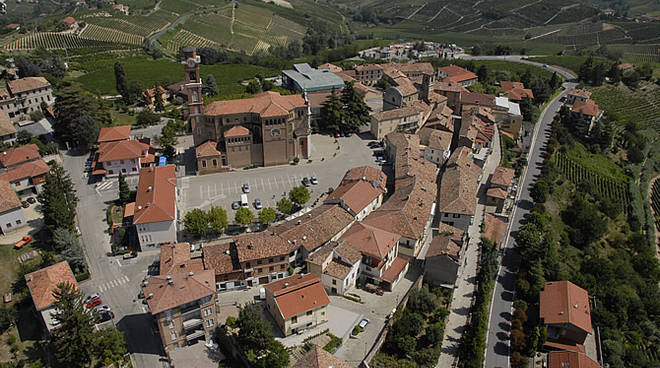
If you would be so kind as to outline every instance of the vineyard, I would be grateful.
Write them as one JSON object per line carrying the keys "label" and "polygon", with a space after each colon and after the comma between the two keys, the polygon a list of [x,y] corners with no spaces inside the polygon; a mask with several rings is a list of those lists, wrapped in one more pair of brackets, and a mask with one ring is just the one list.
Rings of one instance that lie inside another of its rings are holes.
{"label": "vineyard", "polygon": [[78,36],[68,33],[40,32],[27,35],[13,41],[6,46],[9,51],[30,50],[38,48],[43,48],[47,50],[62,49],[90,48],[107,47],[117,46],[111,42],[99,40],[82,38]]}
{"label": "vineyard", "polygon": [[561,171],[568,180],[576,184],[586,183],[591,185],[602,195],[607,198],[614,200],[619,200],[626,206],[629,200],[627,186],[620,183],[608,177],[603,176],[576,163],[570,159],[563,153],[557,152],[552,156],[553,162],[557,168]]}
{"label": "vineyard", "polygon": [[173,13],[163,10],[159,10],[147,16],[125,16],[103,17],[91,17],[85,18],[85,21],[102,27],[110,28],[124,32],[142,36],[145,37],[165,27],[177,17]]}
{"label": "vineyard", "polygon": [[656,179],[653,183],[651,190],[651,204],[655,218],[655,222],[657,231],[660,231],[660,180]]}
{"label": "vineyard", "polygon": [[651,45],[607,45],[609,50],[622,52],[624,61],[636,63],[641,63],[660,62],[660,44],[653,44]]}
{"label": "vineyard", "polygon": [[221,45],[211,40],[202,37],[198,35],[183,29],[177,31],[167,43],[167,51],[173,54],[177,53],[180,48],[185,46],[206,47],[218,48],[222,46]]}
{"label": "vineyard", "polygon": [[112,43],[136,45],[141,45],[144,40],[142,36],[123,32],[112,29],[99,26],[92,24],[88,24],[80,34],[80,38],[93,40],[106,41]]}
{"label": "vineyard", "polygon": [[646,92],[635,93],[612,86],[601,86],[603,87],[590,88],[592,94],[591,98],[608,114],[621,122],[636,122],[645,127],[651,128],[660,134],[660,90],[656,89]]}

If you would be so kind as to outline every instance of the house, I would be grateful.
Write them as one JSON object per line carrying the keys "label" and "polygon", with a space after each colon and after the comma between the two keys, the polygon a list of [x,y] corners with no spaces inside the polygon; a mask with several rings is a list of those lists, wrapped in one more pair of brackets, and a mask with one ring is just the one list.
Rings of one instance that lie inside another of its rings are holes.
{"label": "house", "polygon": [[424,260],[424,279],[434,285],[451,285],[452,289],[458,277],[458,272],[464,261],[464,257],[465,247],[462,245],[467,244],[467,233],[457,228],[441,222],[438,228],[433,230],[433,238],[427,248],[425,253],[421,254],[419,258]]}
{"label": "house", "polygon": [[572,351],[554,351],[547,354],[547,368],[568,368],[566,367],[575,368],[601,368],[601,365],[587,356],[584,352]]}
{"label": "house", "polygon": [[544,288],[540,293],[540,307],[539,316],[541,320],[541,324],[547,327],[548,335],[548,340],[568,344],[584,344],[587,335],[594,333],[591,323],[589,297],[587,291],[569,281],[557,281],[555,282],[546,282]]}
{"label": "house", "polygon": [[235,248],[233,251],[229,242],[215,242],[204,245],[202,249],[204,270],[205,269],[214,271],[216,290],[219,291],[230,290],[244,285],[243,275],[244,271],[239,265]]}
{"label": "house", "polygon": [[199,175],[224,171],[222,164],[219,158],[221,156],[221,152],[217,150],[217,143],[213,141],[207,141],[195,147],[195,155],[197,163],[197,171]]}
{"label": "house", "polygon": [[129,6],[122,4],[114,4],[113,3],[112,8],[124,14],[125,15],[129,15]]}
{"label": "house", "polygon": [[452,140],[453,132],[425,127],[419,130],[418,134],[420,138],[421,151],[424,158],[440,166],[449,158],[451,153],[450,149]]}
{"label": "house", "polygon": [[490,213],[486,213],[483,220],[484,228],[483,232],[482,237],[490,240],[499,246],[503,244],[506,238],[508,225],[508,217],[495,215]]}
{"label": "house", "polygon": [[576,101],[571,108],[571,114],[574,120],[575,128],[586,135],[590,134],[590,133],[600,116],[599,107],[593,100],[589,99],[585,101],[576,100]]}
{"label": "house", "polygon": [[460,147],[453,152],[448,161],[440,183],[440,192],[438,206],[438,210],[440,213],[440,220],[444,223],[457,228],[463,231],[467,231],[472,222],[476,210],[478,186],[481,175],[481,170],[474,161],[467,147]]}
{"label": "house", "polygon": [[482,108],[480,107],[494,108],[496,105],[496,99],[494,95],[480,93],[470,92],[465,93],[460,93],[460,104],[458,109],[455,109],[455,111],[460,112],[474,108]]}
{"label": "house", "polygon": [[342,68],[334,64],[330,63],[325,63],[318,66],[319,71],[320,70],[328,70],[333,73],[343,72],[342,71],[344,70]]}
{"label": "house", "polygon": [[142,92],[141,95],[144,103],[148,106],[154,106],[156,103],[157,95],[160,95],[161,101],[164,103],[169,100],[169,91],[161,86],[157,86],[146,90]]}
{"label": "house", "polygon": [[178,211],[176,207],[177,189],[177,182],[174,165],[141,168],[137,190],[133,223],[136,227],[140,246],[144,249],[145,246],[152,246],[172,243],[176,243],[177,237],[176,227],[178,216]]}
{"label": "house", "polygon": [[328,69],[314,69],[307,63],[293,64],[293,70],[282,70],[282,86],[296,92],[330,91],[334,89],[342,89],[344,86],[344,81],[338,76]]}
{"label": "house", "polygon": [[327,307],[330,301],[318,277],[312,274],[302,275],[297,274],[271,283],[265,286],[267,308],[282,332],[286,336],[310,329],[327,322],[329,318]]}
{"label": "house", "polygon": [[50,171],[50,166],[42,159],[38,159],[36,160],[28,161],[21,163],[6,170],[5,172],[0,174],[0,180],[6,181],[10,183],[13,190],[21,197],[29,196],[40,193],[42,187],[45,182],[47,173]]}
{"label": "house", "polygon": [[12,23],[11,24],[7,24],[5,27],[6,29],[15,30],[19,30],[20,28],[20,24]]}
{"label": "house", "polygon": [[392,79],[393,86],[386,89],[383,95],[383,110],[389,110],[403,107],[419,99],[419,93],[417,87],[405,75]]}
{"label": "house", "polygon": [[160,249],[159,268],[159,275],[171,275],[181,273],[197,272],[202,271],[204,267],[202,258],[191,258],[190,244],[186,242],[170,244],[163,244]]}
{"label": "house", "polygon": [[522,82],[506,81],[500,81],[500,86],[504,91],[509,100],[517,102],[521,101],[525,98],[534,98],[533,92],[531,89],[525,88],[525,86]]}
{"label": "house", "polygon": [[3,152],[0,155],[0,167],[5,169],[9,169],[16,166],[26,162],[33,161],[40,159],[41,157],[38,146],[35,144],[27,144],[27,145],[16,147]]}
{"label": "house", "polygon": [[437,78],[442,81],[447,83],[451,82],[460,84],[465,87],[469,86],[473,84],[478,81],[478,76],[470,71],[456,65],[448,65],[450,66],[440,67],[437,72],[438,76]]}
{"label": "house", "polygon": [[[228,275],[227,280],[234,274],[236,269],[241,269],[240,284],[235,281],[232,286],[237,287],[242,285],[250,287],[269,283],[269,282],[289,276],[288,269],[290,264],[295,263],[298,246],[285,240],[270,230],[265,232],[243,234],[233,238],[230,244],[229,253],[232,264],[231,269],[227,258],[223,256],[225,274]],[[218,270],[216,270],[216,281],[218,278]],[[225,284],[228,289],[232,285]],[[205,252],[205,263],[207,257]]]}
{"label": "house", "polygon": [[97,140],[98,145],[105,143],[113,142],[126,141],[130,140],[130,135],[131,125],[124,125],[122,126],[104,127],[100,128]]}
{"label": "house", "polygon": [[363,64],[355,67],[356,79],[360,82],[369,85],[375,84],[377,82],[382,78],[383,74],[383,68],[378,64]]}
{"label": "house", "polygon": [[434,84],[434,92],[435,92],[444,96],[447,97],[447,106],[456,112],[460,111],[460,101],[462,93],[470,93],[462,84],[454,82],[448,82],[440,81],[435,83]]}
{"label": "house", "polygon": [[[268,91],[245,99],[222,101],[215,101],[204,107],[202,97],[202,86],[199,68],[201,60],[194,47],[185,47],[184,54],[185,89],[188,97],[187,106],[184,110],[184,116],[190,121],[195,147],[210,140],[217,143],[216,149],[221,154],[215,158],[224,166],[235,167],[250,165],[270,166],[290,163],[296,157],[300,159],[306,158],[310,155],[309,138],[311,131],[309,106],[302,95],[281,95],[276,92]],[[338,78],[343,87],[343,80],[327,70],[321,73],[330,78]]]}
{"label": "house", "polygon": [[14,125],[11,121],[8,114],[5,110],[0,110],[0,141],[9,145],[11,145],[16,141],[17,131]]}
{"label": "house", "polygon": [[53,291],[57,289],[59,284],[63,283],[67,283],[73,286],[74,290],[79,289],[74,275],[69,265],[65,260],[60,262],[25,275],[26,284],[31,294],[35,309],[41,316],[42,321],[49,332],[57,327],[58,323],[53,316],[56,312],[56,308],[54,307],[55,299]]}
{"label": "house", "polygon": [[379,140],[383,138],[388,134],[395,131],[415,133],[419,127],[424,123],[424,111],[414,106],[407,106],[376,113],[371,116],[371,125],[370,130],[372,135]]}
{"label": "house", "polygon": [[438,104],[432,111],[429,117],[424,125],[424,127],[432,128],[437,130],[441,130],[453,133],[455,129],[454,112],[446,103]]}
{"label": "house", "polygon": [[515,170],[499,166],[495,170],[490,180],[490,186],[486,193],[486,206],[495,206],[497,214],[503,211],[504,202],[509,195],[515,176]]}
{"label": "house", "polygon": [[0,89],[0,109],[5,111],[8,115],[12,122],[26,119],[29,115],[32,112],[41,110],[41,104],[51,105],[54,101],[51,84],[44,77],[24,77],[26,78],[15,79],[7,81],[7,90]]}
{"label": "house", "polygon": [[124,175],[138,175],[141,169],[154,163],[154,157],[153,148],[148,144],[134,139],[132,140],[121,140],[101,143],[95,154],[95,159],[91,166],[94,168],[91,175],[104,175],[106,178],[118,176],[121,172]]}
{"label": "house", "polygon": [[2,234],[6,234],[23,226],[28,225],[22,210],[21,203],[13,189],[7,181],[0,179],[0,230]]}
{"label": "house", "polygon": [[342,360],[336,357],[322,348],[316,345],[313,345],[312,349],[300,358],[296,363],[292,365],[292,368],[353,368],[353,366]]}
{"label": "house", "polygon": [[385,186],[388,177],[382,171],[372,167],[363,166],[351,169],[345,175],[338,187],[333,190],[325,199],[323,203],[330,204],[338,204],[352,215],[358,222],[366,216],[382,204],[384,194],[387,190]]}
{"label": "house", "polygon": [[344,295],[355,286],[359,276],[362,257],[361,252],[349,244],[345,242],[330,241],[315,251],[306,259],[307,269],[309,273],[318,276],[326,291],[333,294]]}
{"label": "house", "polygon": [[472,108],[468,109],[464,109],[462,115],[461,124],[458,137],[458,145],[470,148],[473,151],[478,151],[482,148],[488,148],[492,142],[494,133],[494,126],[489,123],[487,119],[483,119],[480,108]]}
{"label": "house", "polygon": [[617,65],[617,69],[619,69],[624,74],[628,72],[636,70],[634,64],[630,63],[621,63]]}
{"label": "house", "polygon": [[573,88],[567,91],[566,102],[567,104],[572,105],[576,103],[577,102],[585,102],[590,99],[591,95],[591,92],[586,90]]}
{"label": "house", "polygon": [[193,345],[200,341],[209,340],[214,332],[216,324],[216,296],[213,271],[209,270],[203,270],[197,272],[181,273],[153,276],[143,282],[142,289],[149,311],[156,321],[163,347],[167,352],[186,346]]}
{"label": "house", "polygon": [[509,133],[515,137],[516,140],[522,130],[522,124],[523,116],[522,116],[519,104],[512,102],[508,97],[495,97],[496,105],[491,110],[494,117],[498,123],[500,130]]}
{"label": "house", "polygon": [[66,18],[61,19],[59,23],[62,24],[63,24],[71,28],[77,24],[77,23],[76,19],[70,16],[64,17]]}

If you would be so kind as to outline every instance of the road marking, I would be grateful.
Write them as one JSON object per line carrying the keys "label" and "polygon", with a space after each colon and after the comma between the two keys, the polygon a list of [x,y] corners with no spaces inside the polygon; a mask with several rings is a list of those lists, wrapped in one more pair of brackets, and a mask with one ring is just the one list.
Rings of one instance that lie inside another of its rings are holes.
{"label": "road marking", "polygon": [[261,178],[262,190],[265,190],[265,185],[263,177]]}
{"label": "road marking", "polygon": [[99,288],[99,292],[104,292],[105,290],[104,285],[101,285]]}

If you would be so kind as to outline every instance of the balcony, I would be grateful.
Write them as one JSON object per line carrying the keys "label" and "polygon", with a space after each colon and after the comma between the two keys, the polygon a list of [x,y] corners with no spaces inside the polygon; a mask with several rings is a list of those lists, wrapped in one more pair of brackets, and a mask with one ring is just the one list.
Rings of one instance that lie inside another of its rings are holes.
{"label": "balcony", "polygon": [[194,327],[201,326],[203,322],[203,321],[201,318],[197,319],[198,318],[194,318],[183,322],[183,326],[185,330],[189,330],[193,328]]}
{"label": "balcony", "polygon": [[193,318],[201,318],[201,314],[200,310],[198,306],[193,307],[195,308],[190,308],[186,310],[181,313],[182,318],[184,321]]}
{"label": "balcony", "polygon": [[205,336],[205,334],[204,330],[196,330],[190,334],[186,335],[186,340],[189,341],[194,340],[203,336]]}

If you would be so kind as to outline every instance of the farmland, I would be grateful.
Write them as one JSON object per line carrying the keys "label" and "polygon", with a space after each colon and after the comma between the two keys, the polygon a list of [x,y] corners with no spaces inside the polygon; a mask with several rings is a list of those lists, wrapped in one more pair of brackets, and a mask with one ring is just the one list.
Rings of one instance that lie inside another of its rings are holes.
{"label": "farmland", "polygon": [[590,88],[592,94],[591,98],[599,104],[600,108],[605,110],[607,114],[615,118],[621,122],[632,122],[639,123],[644,128],[651,129],[660,134],[660,90],[654,89],[647,91],[639,91],[634,93],[622,87],[606,86],[601,87]]}
{"label": "farmland", "polygon": [[88,24],[80,34],[80,38],[93,40],[106,41],[112,43],[124,44],[141,45],[143,41],[143,37],[133,34],[123,32],[110,28],[102,27],[92,24]]}
{"label": "farmland", "polygon": [[111,42],[84,38],[71,34],[67,34],[51,32],[37,32],[25,36],[15,40],[7,45],[8,51],[30,50],[38,48],[43,48],[47,50],[67,49],[86,48],[111,47],[117,46]]}

